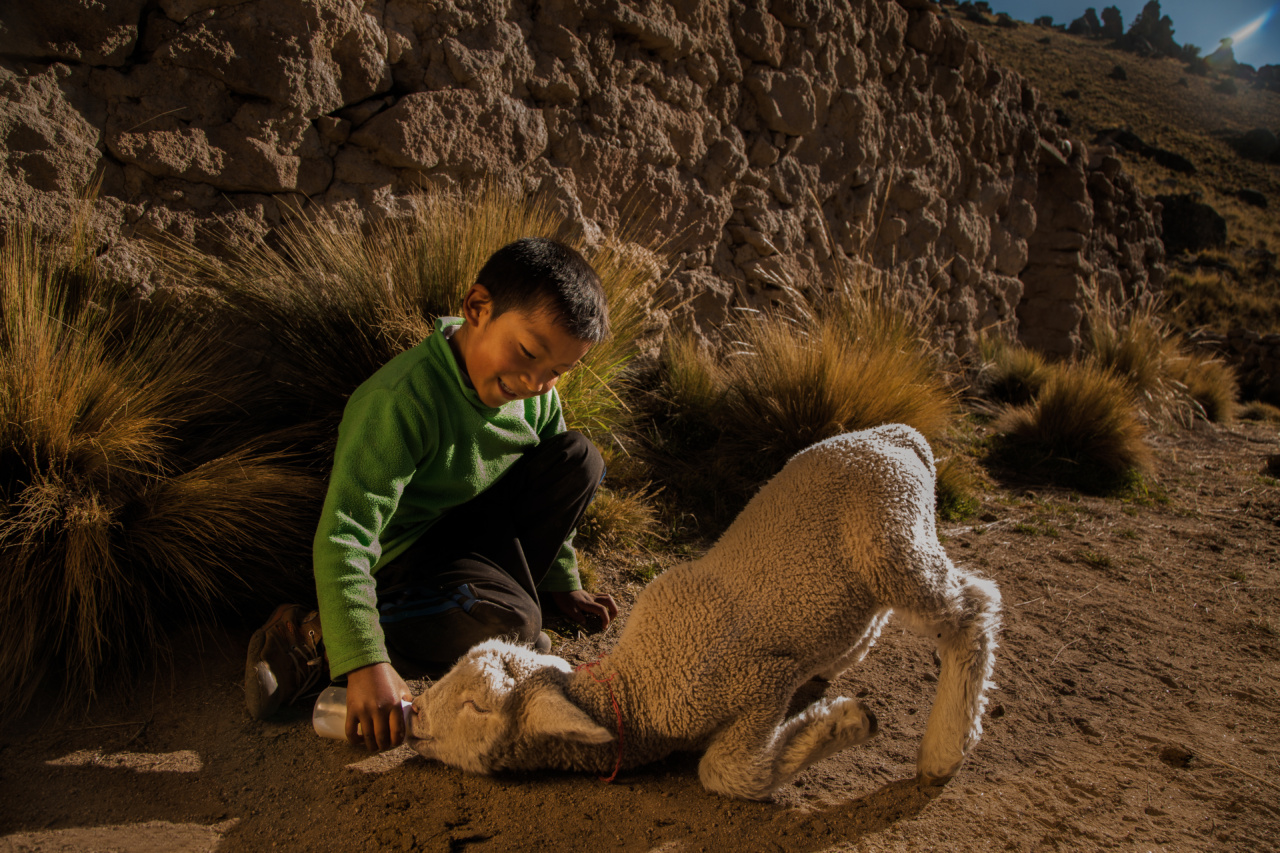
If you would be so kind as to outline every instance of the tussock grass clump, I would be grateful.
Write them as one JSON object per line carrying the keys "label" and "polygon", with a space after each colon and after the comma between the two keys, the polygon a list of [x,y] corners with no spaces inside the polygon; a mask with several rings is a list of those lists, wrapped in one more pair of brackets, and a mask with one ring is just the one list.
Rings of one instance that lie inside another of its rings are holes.
{"label": "tussock grass clump", "polygon": [[234,427],[261,389],[255,380],[225,368],[224,349],[212,344],[207,330],[183,318],[151,318],[133,306],[121,306],[93,268],[93,246],[81,227],[62,240],[38,239],[16,228],[0,248],[0,614],[0,665],[11,679],[0,700],[0,719],[22,712],[45,680],[80,705],[102,684],[136,664],[163,655],[168,628],[206,618],[249,588],[283,595],[308,582],[308,520],[318,508],[319,484],[265,440],[245,441]]}
{"label": "tussock grass clump", "polygon": [[1046,387],[1032,403],[1008,409],[997,419],[996,428],[1021,460],[1051,470],[1055,477],[1086,491],[1105,492],[1117,489],[1135,473],[1139,474],[1149,469],[1151,456],[1144,439],[1145,429],[1134,408],[1131,386],[1112,373],[1090,364],[1062,363],[1056,367]]}
{"label": "tussock grass clump", "polygon": [[1160,420],[1186,422],[1197,416],[1213,422],[1226,422],[1232,418],[1238,393],[1238,381],[1234,370],[1223,362],[1192,350],[1158,313],[1158,304],[1155,300],[1121,303],[1095,296],[1087,310],[1086,352],[1089,362],[1121,378],[1130,386],[1137,401],[1148,414]]}
{"label": "tussock grass clump", "polygon": [[610,549],[631,550],[639,546],[652,531],[656,523],[657,515],[647,488],[633,489],[600,488],[578,528],[575,543],[594,551]]}
{"label": "tussock grass clump", "polygon": [[810,310],[750,312],[727,330],[728,351],[717,360],[688,337],[670,337],[662,359],[662,391],[667,409],[663,448],[675,458],[659,462],[659,468],[674,467],[678,487],[710,499],[721,510],[735,511],[747,494],[782,467],[788,457],[815,442],[840,433],[896,422],[909,424],[934,441],[951,426],[957,408],[933,346],[921,335],[929,326],[902,304],[880,299],[880,292],[843,287]]}
{"label": "tussock grass clump", "polygon": [[886,310],[840,304],[820,310],[804,324],[779,316],[757,315],[739,326],[742,348],[725,359],[726,391],[721,419],[725,443],[743,453],[751,454],[770,473],[779,469],[791,455],[817,441],[839,433],[889,423],[907,423],[932,440],[942,435],[955,413],[955,403],[931,356],[918,342],[918,333]]}
{"label": "tussock grass clump", "polygon": [[436,317],[458,314],[463,296],[490,255],[500,247],[524,236],[557,238],[581,252],[599,273],[609,302],[612,337],[592,347],[585,358],[558,382],[568,425],[600,439],[627,421],[623,375],[635,353],[652,290],[665,271],[662,249],[645,249],[623,236],[588,247],[547,204],[491,188],[467,199],[441,193],[422,195],[412,217],[384,222],[367,230],[332,218],[300,219],[281,229],[278,245],[258,242],[229,246],[219,259],[186,245],[167,244],[159,252],[172,276],[218,291],[243,326],[259,329],[272,344],[270,355],[280,416],[294,425],[307,419],[317,422],[319,431],[331,436],[349,394],[387,361],[426,338]]}
{"label": "tussock grass clump", "polygon": [[1220,359],[1202,353],[1188,352],[1179,354],[1170,359],[1168,368],[1170,376],[1179,386],[1189,404],[1195,408],[1196,413],[1210,422],[1225,423],[1234,419],[1238,408],[1239,384],[1235,370]]}
{"label": "tussock grass clump", "polygon": [[1144,406],[1155,411],[1168,411],[1176,405],[1177,389],[1170,381],[1168,362],[1177,349],[1176,342],[1166,325],[1149,305],[1126,305],[1095,297],[1087,307],[1086,315],[1085,350],[1090,362],[1124,380]]}
{"label": "tussock grass clump", "polygon": [[1261,401],[1251,401],[1239,407],[1236,415],[1240,418],[1246,420],[1274,423],[1280,423],[1280,407]]}
{"label": "tussock grass clump", "polygon": [[979,368],[973,382],[974,390],[979,394],[996,402],[1015,405],[1025,404],[1034,398],[1047,382],[1051,371],[1046,357],[1037,351],[1017,345],[1004,338],[993,336],[983,336],[978,343]]}

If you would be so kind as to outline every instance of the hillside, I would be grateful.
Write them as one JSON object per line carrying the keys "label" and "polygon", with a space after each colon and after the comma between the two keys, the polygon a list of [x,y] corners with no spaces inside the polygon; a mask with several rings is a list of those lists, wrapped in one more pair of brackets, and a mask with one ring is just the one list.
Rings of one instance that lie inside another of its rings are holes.
{"label": "hillside", "polygon": [[[1170,58],[1144,58],[1114,47],[1108,39],[1081,37],[1023,22],[1016,28],[998,26],[992,17],[987,25],[965,20],[964,25],[997,62],[1029,78],[1045,102],[1057,110],[1069,133],[1089,144],[1105,144],[1104,134],[1121,128],[1135,134],[1145,145],[1181,156],[1194,167],[1194,173],[1178,171],[1149,156],[1119,148],[1126,168],[1145,192],[1153,196],[1193,194],[1226,219],[1226,245],[1190,253],[1170,253],[1171,278],[1167,287],[1174,316],[1188,329],[1203,325],[1224,333],[1234,323],[1259,331],[1280,331],[1280,277],[1275,258],[1280,249],[1280,162],[1246,157],[1240,150],[1244,135],[1258,128],[1280,133],[1280,93],[1254,87],[1216,71],[1203,76],[1188,71],[1186,63]],[[1241,192],[1260,194],[1266,206],[1260,207],[1242,200]]]}

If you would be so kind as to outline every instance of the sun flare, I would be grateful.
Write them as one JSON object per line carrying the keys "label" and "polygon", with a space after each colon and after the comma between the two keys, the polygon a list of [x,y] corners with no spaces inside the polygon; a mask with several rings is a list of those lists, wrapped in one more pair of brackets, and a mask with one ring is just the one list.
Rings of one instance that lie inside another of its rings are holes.
{"label": "sun flare", "polygon": [[1238,45],[1258,32],[1268,21],[1275,12],[1277,8],[1280,4],[1276,4],[1261,15],[1238,30],[1232,33],[1230,37],[1234,45]]}

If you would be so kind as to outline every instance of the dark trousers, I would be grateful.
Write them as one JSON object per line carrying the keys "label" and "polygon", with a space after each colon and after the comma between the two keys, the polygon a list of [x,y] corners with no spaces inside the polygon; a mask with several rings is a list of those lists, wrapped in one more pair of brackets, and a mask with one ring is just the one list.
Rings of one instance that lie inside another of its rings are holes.
{"label": "dark trousers", "polygon": [[537,589],[567,537],[578,524],[605,472],[599,451],[581,433],[565,431],[529,450],[495,484],[471,501],[446,513],[406,552],[381,569],[376,576],[381,624],[390,654],[430,668],[453,663],[479,641],[499,637],[533,643],[542,629],[542,616]]}

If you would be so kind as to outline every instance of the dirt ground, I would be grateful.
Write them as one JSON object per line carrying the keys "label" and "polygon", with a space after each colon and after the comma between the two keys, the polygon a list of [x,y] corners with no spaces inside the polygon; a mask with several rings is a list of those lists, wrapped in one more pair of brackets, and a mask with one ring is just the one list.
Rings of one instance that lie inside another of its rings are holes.
{"label": "dirt ground", "polygon": [[[1126,502],[1007,482],[986,495],[974,521],[942,528],[953,559],[984,570],[1002,586],[1006,618],[985,734],[950,785],[924,790],[913,781],[915,755],[937,678],[928,646],[892,623],[865,663],[832,684],[832,693],[863,696],[878,715],[882,732],[869,743],[820,763],[766,804],[728,801],[700,789],[694,757],[680,756],[605,784],[590,776],[561,773],[489,778],[466,775],[400,750],[377,756],[313,735],[305,707],[280,722],[254,722],[244,710],[241,677],[248,631],[214,639],[162,681],[141,685],[129,699],[62,727],[27,725],[0,734],[0,851],[153,851],[354,850],[495,851],[558,850],[685,851],[1118,850],[1122,851],[1280,850],[1280,485],[1264,473],[1267,457],[1280,453],[1277,427],[1245,424],[1156,435],[1159,487],[1149,501]],[[572,663],[595,658],[617,638],[614,627],[603,636],[568,639],[557,648]],[[600,567],[626,607],[641,587],[622,581],[623,567]]]}

